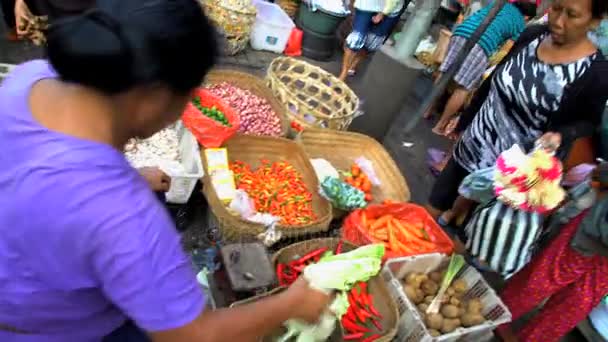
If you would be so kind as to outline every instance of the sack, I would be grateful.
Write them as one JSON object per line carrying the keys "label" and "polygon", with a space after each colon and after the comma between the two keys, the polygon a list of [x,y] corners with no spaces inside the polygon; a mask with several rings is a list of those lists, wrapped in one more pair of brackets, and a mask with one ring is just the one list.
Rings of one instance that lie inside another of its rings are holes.
{"label": "sack", "polygon": [[465,177],[458,189],[460,195],[470,200],[484,204],[490,202],[495,198],[494,185],[494,180],[495,168],[491,167],[476,171]]}
{"label": "sack", "polygon": [[203,107],[210,108],[215,107],[225,115],[228,121],[229,125],[227,126],[208,117],[201,113],[199,109],[195,107],[191,101],[187,105],[182,117],[183,123],[196,138],[199,143],[206,148],[216,148],[220,146],[237,132],[240,124],[238,116],[233,109],[226,104],[220,99],[204,89],[200,88],[194,92],[193,98],[200,97],[200,103]]}
{"label": "sack", "polygon": [[480,205],[473,214],[465,229],[467,240],[466,247],[471,255],[487,263],[492,269],[506,278],[514,274],[526,265],[530,260],[535,251],[543,229],[544,216],[536,212],[528,212],[513,208],[497,199],[485,205]]}

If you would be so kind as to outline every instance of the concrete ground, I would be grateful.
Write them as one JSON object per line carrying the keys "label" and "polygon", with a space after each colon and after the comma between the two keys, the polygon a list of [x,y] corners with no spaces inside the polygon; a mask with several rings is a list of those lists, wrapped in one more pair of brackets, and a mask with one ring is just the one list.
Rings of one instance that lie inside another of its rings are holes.
{"label": "concrete ground", "polygon": [[[449,145],[447,141],[431,133],[432,123],[423,120],[412,132],[404,136],[402,131],[408,119],[432,88],[432,82],[428,76],[422,76],[415,83],[415,87],[409,90],[407,98],[399,115],[393,124],[384,141],[384,145],[395,160],[408,182],[412,196],[412,201],[416,203],[425,203],[434,181],[433,177],[426,166],[426,152],[429,147],[445,148]],[[43,56],[42,49],[26,42],[9,42],[4,38],[5,28],[0,22],[0,63],[16,64]],[[278,55],[270,53],[250,51],[233,57],[223,56],[220,61],[221,66],[237,68],[262,76],[271,60]],[[189,249],[199,247],[206,244],[208,237],[205,233],[209,220],[202,215],[197,215],[191,228],[184,236],[185,244]],[[364,70],[357,75],[348,82],[364,102],[369,93],[378,89],[368,89],[362,82]],[[329,62],[313,62],[331,73],[338,74],[340,64],[336,55],[336,59]],[[584,337],[575,331],[567,336],[563,341],[585,341]],[[410,147],[403,147],[403,140],[414,144]],[[372,121],[374,113],[365,113]],[[390,69],[385,73],[390,76]]]}

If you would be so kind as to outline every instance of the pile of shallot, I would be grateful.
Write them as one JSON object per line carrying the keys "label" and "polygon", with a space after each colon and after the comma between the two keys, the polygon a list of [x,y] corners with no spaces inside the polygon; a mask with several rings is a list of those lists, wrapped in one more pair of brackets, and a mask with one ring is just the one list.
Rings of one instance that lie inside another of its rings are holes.
{"label": "pile of shallot", "polygon": [[277,136],[281,136],[281,121],[266,99],[259,97],[248,90],[242,89],[231,84],[225,82],[208,87],[208,90],[214,95],[219,97],[235,110],[240,119],[239,133],[254,135]]}

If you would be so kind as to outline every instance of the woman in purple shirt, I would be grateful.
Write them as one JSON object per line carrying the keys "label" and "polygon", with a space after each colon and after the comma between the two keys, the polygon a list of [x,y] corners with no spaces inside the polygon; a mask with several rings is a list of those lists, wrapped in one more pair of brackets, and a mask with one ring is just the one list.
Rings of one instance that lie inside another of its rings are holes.
{"label": "woman in purple shirt", "polygon": [[56,23],[48,33],[48,61],[40,60],[20,65],[4,81],[0,89],[0,229],[0,341],[100,341],[131,319],[152,341],[253,341],[277,327],[286,319],[298,318],[315,321],[330,299],[301,280],[281,294],[241,308],[204,312],[204,298],[169,216],[142,176],[128,164],[121,151],[129,138],[149,136],[178,119],[191,93],[214,63],[217,49],[212,28],[195,0],[99,0],[97,9]]}

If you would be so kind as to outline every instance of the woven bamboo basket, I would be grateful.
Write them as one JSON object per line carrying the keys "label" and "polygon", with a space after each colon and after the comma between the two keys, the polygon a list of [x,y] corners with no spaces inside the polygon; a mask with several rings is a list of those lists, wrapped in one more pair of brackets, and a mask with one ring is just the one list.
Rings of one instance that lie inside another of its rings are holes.
{"label": "woven bamboo basket", "polygon": [[229,55],[234,55],[246,48],[249,41],[250,34],[255,21],[257,12],[255,8],[250,2],[229,0],[198,0],[212,23],[224,37],[224,52]]}
{"label": "woven bamboo basket", "polygon": [[[382,315],[381,323],[383,328],[381,333],[382,337],[374,341],[389,342],[396,336],[398,329],[399,315],[397,305],[391,297],[387,286],[384,282],[380,274],[371,279],[369,283],[369,289],[374,299],[374,305]],[[340,239],[338,238],[322,238],[309,240],[293,244],[278,251],[273,255],[272,260],[273,265],[275,268],[277,263],[285,263],[296,259],[316,249],[324,247],[335,250]],[[346,252],[351,251],[357,247],[347,242],[344,242],[343,249]],[[373,326],[369,327],[373,330]],[[335,341],[342,341],[340,339]]]}
{"label": "woven bamboo basket", "polygon": [[275,3],[284,10],[287,15],[293,19],[296,15],[299,7],[299,2],[294,0],[276,0]]}
{"label": "woven bamboo basket", "polygon": [[[331,205],[318,194],[318,182],[314,171],[307,156],[298,144],[288,139],[243,135],[236,135],[224,144],[228,151],[228,157],[230,162],[238,160],[248,163],[254,168],[258,167],[262,158],[271,161],[287,161],[297,170],[301,173],[308,189],[312,194],[312,206],[317,218],[314,222],[305,225],[291,226],[278,225],[277,229],[281,231],[283,237],[296,237],[328,230],[331,219]],[[210,180],[203,151],[201,151],[205,174],[203,181],[203,192],[214,215],[217,219],[222,236],[227,241],[254,241],[258,235],[266,230],[266,226],[245,220],[229,211],[219,198]]]}
{"label": "woven bamboo basket", "polygon": [[[321,158],[328,160],[336,168],[340,170],[349,170],[356,158],[363,156],[372,162],[374,170],[382,185],[372,187],[373,203],[380,203],[386,200],[398,202],[406,202],[410,200],[410,191],[406,181],[397,165],[383,146],[375,140],[363,134],[322,129],[305,129],[297,139],[310,159]],[[334,218],[340,218],[347,213],[334,208],[333,212]]]}
{"label": "woven bamboo basket", "polygon": [[266,80],[268,85],[279,100],[286,107],[286,111],[291,120],[296,122],[305,128],[311,127],[327,128],[346,131],[359,110],[359,98],[346,84],[324,70],[303,61],[287,57],[279,57],[272,61],[267,71]]}
{"label": "woven bamboo basket", "polygon": [[285,111],[285,107],[276,99],[271,90],[267,87],[262,79],[248,73],[229,69],[215,69],[206,75],[205,85],[212,85],[226,82],[234,85],[242,89],[247,90],[259,97],[265,99],[270,105],[275,113],[279,118],[281,122],[281,136],[287,136],[289,129],[289,122]]}

